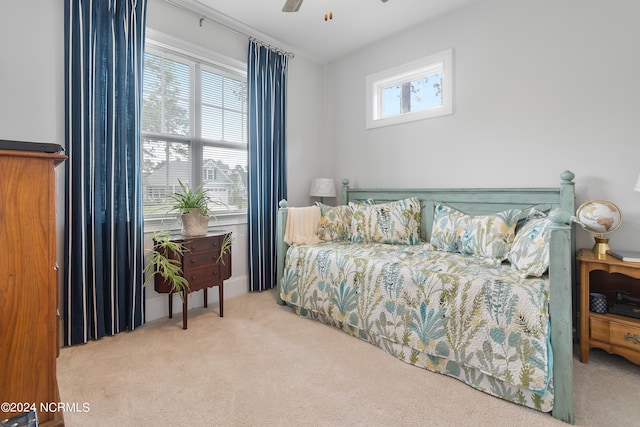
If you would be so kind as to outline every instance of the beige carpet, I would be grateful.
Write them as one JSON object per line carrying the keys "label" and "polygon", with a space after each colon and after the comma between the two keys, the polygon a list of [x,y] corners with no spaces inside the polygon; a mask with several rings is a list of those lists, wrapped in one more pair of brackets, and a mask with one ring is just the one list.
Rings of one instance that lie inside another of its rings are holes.
{"label": "beige carpet", "polygon": [[[63,348],[58,359],[58,380],[62,402],[77,403],[78,410],[64,412],[66,426],[343,426],[556,426],[565,425],[549,416],[482,393],[454,379],[417,368],[400,361],[373,346],[326,325],[298,317],[288,308],[276,305],[272,291],[256,294],[246,294],[225,301],[225,318],[219,318],[217,305],[189,311],[189,330],[182,330],[181,316],[151,322],[134,332],[121,334],[84,345]],[[587,426],[621,426],[640,425],[640,367],[598,350],[592,350],[589,365],[574,361],[576,424]]]}

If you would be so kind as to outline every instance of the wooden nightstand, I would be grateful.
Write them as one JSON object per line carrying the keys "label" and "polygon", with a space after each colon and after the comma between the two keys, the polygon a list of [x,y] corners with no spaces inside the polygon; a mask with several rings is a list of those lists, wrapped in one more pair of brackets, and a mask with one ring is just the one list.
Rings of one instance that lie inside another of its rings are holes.
{"label": "wooden nightstand", "polygon": [[622,356],[636,364],[640,364],[640,319],[612,314],[601,314],[590,311],[590,285],[591,273],[598,270],[610,273],[616,273],[636,279],[640,279],[640,263],[624,262],[610,255],[606,255],[601,259],[589,249],[579,249],[577,259],[580,263],[580,339],[581,363],[588,363],[589,349],[594,347],[602,349],[610,353]]}
{"label": "wooden nightstand", "polygon": [[[189,283],[189,291],[183,294],[183,329],[187,329],[188,293],[203,290],[204,296],[204,308],[208,306],[208,296],[207,291],[208,287],[218,286],[219,296],[220,317],[223,317],[223,291],[224,281],[231,276],[231,254],[230,250],[222,256],[222,261],[218,261],[223,243],[229,233],[223,232],[211,232],[204,236],[190,237],[179,235],[172,238],[172,240],[183,244],[186,249],[183,255],[175,257],[181,264],[184,276]],[[164,280],[158,273],[155,277],[155,291],[161,293],[168,293],[169,311],[169,318],[172,318],[173,304],[173,293],[171,285]]]}

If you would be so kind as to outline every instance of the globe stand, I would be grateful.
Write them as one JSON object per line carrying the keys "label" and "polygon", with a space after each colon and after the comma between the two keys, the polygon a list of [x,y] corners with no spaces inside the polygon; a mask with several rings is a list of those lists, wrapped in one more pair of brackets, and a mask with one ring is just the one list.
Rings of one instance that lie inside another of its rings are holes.
{"label": "globe stand", "polygon": [[596,254],[598,259],[604,259],[608,250],[610,250],[609,242],[609,238],[601,236],[594,236],[595,242],[594,247],[593,245],[592,251]]}
{"label": "globe stand", "polygon": [[576,210],[576,222],[586,231],[593,235],[595,242],[592,251],[598,259],[605,259],[610,248],[609,243],[609,239],[603,236],[618,229],[622,222],[622,214],[617,206],[611,202],[604,200],[587,200]]}

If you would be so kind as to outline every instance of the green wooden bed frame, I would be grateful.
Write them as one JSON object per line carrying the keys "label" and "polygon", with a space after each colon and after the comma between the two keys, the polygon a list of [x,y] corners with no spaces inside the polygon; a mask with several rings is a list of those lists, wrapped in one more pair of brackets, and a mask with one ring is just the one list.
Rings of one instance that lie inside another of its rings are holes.
{"label": "green wooden bed frame", "polygon": [[[575,211],[575,188],[573,180],[575,176],[571,171],[565,171],[560,176],[561,182],[559,187],[547,188],[483,188],[461,189],[360,189],[350,188],[348,180],[343,180],[341,204],[363,201],[370,198],[378,204],[416,196],[421,202],[421,239],[429,241],[432,227],[434,207],[434,202],[442,202],[471,215],[482,215],[491,214],[508,209],[527,209],[533,207],[550,212],[549,216],[553,223],[551,229],[549,278],[550,282],[550,302],[551,342],[553,358],[554,403],[552,413],[553,417],[574,425],[573,368],[573,339],[572,308],[575,271],[575,229],[570,220]],[[288,246],[283,239],[287,215],[287,203],[284,199],[280,204],[277,221],[277,283],[279,288],[283,275],[285,257]],[[284,305],[277,290],[277,300],[279,304]]]}

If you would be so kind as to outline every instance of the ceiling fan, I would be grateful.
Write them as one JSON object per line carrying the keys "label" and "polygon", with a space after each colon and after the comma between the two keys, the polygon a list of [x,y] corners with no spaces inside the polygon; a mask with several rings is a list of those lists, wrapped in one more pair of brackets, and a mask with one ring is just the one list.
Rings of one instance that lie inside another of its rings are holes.
{"label": "ceiling fan", "polygon": [[[297,12],[300,8],[303,1],[304,0],[286,0],[282,10],[284,12]],[[389,0],[380,0],[384,3],[385,3]]]}

